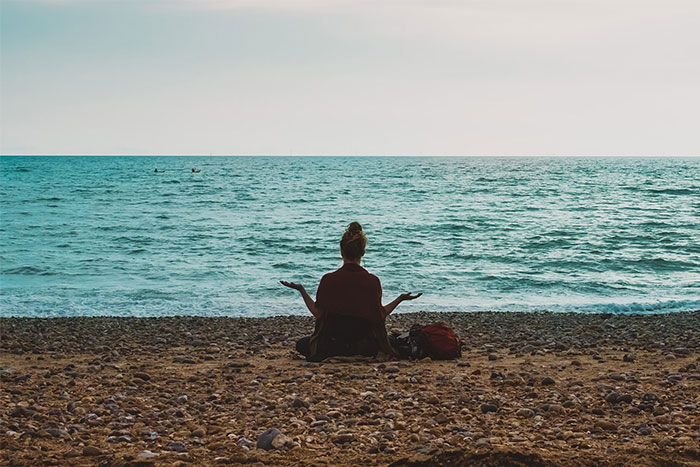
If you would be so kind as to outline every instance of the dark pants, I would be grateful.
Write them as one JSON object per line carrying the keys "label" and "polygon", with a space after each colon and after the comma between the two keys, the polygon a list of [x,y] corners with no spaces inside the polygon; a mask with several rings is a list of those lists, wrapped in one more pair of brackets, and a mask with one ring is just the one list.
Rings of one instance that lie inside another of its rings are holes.
{"label": "dark pants", "polygon": [[[340,343],[335,339],[331,339],[329,349],[330,356],[349,356],[358,355],[375,357],[378,351],[377,346],[373,342],[363,341],[352,343]],[[296,350],[301,354],[308,359],[310,356],[310,336],[299,339],[296,343]]]}
{"label": "dark pants", "polygon": [[297,341],[296,346],[296,350],[305,357],[308,357],[310,354],[310,336],[306,336],[308,337],[304,337]]}

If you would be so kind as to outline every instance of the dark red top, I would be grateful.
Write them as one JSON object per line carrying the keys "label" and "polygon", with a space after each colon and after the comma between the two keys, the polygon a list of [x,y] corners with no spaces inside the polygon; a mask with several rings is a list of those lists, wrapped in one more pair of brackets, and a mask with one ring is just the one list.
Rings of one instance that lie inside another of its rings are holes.
{"label": "dark red top", "polygon": [[377,277],[358,265],[345,263],[340,269],[323,276],[318,287],[316,299],[316,304],[322,313],[332,313],[366,319],[375,322],[384,322],[384,308],[381,303],[382,291],[380,281]]}

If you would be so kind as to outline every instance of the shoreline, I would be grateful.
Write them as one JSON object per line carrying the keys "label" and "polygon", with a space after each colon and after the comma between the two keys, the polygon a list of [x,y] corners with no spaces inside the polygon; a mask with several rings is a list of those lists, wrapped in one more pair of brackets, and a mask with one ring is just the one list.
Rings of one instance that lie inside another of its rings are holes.
{"label": "shoreline", "polygon": [[[454,464],[509,465],[700,465],[700,311],[653,314],[593,314],[548,312],[404,313],[389,316],[386,328],[404,332],[414,323],[447,322],[466,344],[462,357],[451,361],[402,361],[363,363],[306,363],[294,350],[294,341],[313,331],[312,316],[282,316],[263,318],[195,317],[132,318],[128,317],[0,318],[0,464],[32,465],[38,462],[74,465],[223,464],[326,465],[330,464],[429,465]],[[269,451],[255,448],[259,436],[271,427],[280,431]]]}

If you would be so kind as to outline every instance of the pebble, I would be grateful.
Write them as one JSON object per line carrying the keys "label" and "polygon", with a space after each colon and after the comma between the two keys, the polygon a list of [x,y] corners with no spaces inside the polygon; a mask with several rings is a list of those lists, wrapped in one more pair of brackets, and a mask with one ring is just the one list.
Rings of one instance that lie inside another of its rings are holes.
{"label": "pebble", "polygon": [[272,443],[275,437],[279,435],[280,431],[276,428],[270,428],[258,436],[256,446],[257,448],[265,450],[270,450],[274,448]]}
{"label": "pebble", "polygon": [[136,456],[137,461],[138,460],[147,460],[156,458],[160,455],[149,450],[144,450]]}
{"label": "pebble", "polygon": [[614,422],[604,420],[600,420],[595,423],[594,426],[595,427],[605,431],[617,431],[618,427]]}
{"label": "pebble", "polygon": [[134,378],[136,378],[145,381],[149,381],[151,378],[152,377],[148,374],[143,372],[137,372],[133,374]]}
{"label": "pebble", "polygon": [[520,408],[516,413],[517,416],[523,418],[529,418],[534,417],[535,413],[532,409],[526,408]]}
{"label": "pebble", "polygon": [[296,397],[292,402],[292,407],[299,408],[307,408],[309,407],[309,403],[298,397]]}
{"label": "pebble", "polygon": [[293,444],[293,440],[285,435],[280,433],[273,438],[271,445],[272,449],[280,449],[284,447],[291,447]]}
{"label": "pebble", "polygon": [[98,456],[102,455],[102,450],[94,446],[92,446],[88,445],[83,448],[83,455],[86,456]]}
{"label": "pebble", "polygon": [[482,413],[496,412],[498,411],[498,407],[492,404],[491,404],[486,403],[481,405],[481,409]]}
{"label": "pebble", "polygon": [[337,444],[341,444],[350,442],[354,440],[354,435],[351,433],[344,433],[337,435],[333,440],[333,442]]}
{"label": "pebble", "polygon": [[630,403],[632,402],[633,398],[630,394],[623,394],[616,392],[612,392],[605,396],[605,401],[612,404],[616,404],[621,402]]}
{"label": "pebble", "polygon": [[170,451],[177,452],[186,452],[187,450],[186,446],[181,442],[177,442],[171,441],[166,444],[165,449]]}
{"label": "pebble", "polygon": [[549,377],[546,377],[542,379],[541,384],[544,385],[552,385],[556,384],[555,380],[553,378]]}

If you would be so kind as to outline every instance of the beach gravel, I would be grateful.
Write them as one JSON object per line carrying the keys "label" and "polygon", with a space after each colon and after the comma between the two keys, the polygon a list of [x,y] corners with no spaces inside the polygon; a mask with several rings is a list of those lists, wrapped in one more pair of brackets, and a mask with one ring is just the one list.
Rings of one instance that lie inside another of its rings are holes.
{"label": "beach gravel", "polygon": [[295,340],[314,330],[311,317],[233,318],[170,317],[166,318],[0,318],[0,465],[336,465],[428,466],[433,465],[579,465],[700,466],[700,312],[651,315],[524,313],[420,313],[391,315],[387,328],[405,332],[415,323],[447,322],[466,344],[460,359],[345,363],[306,363],[294,350]]}

